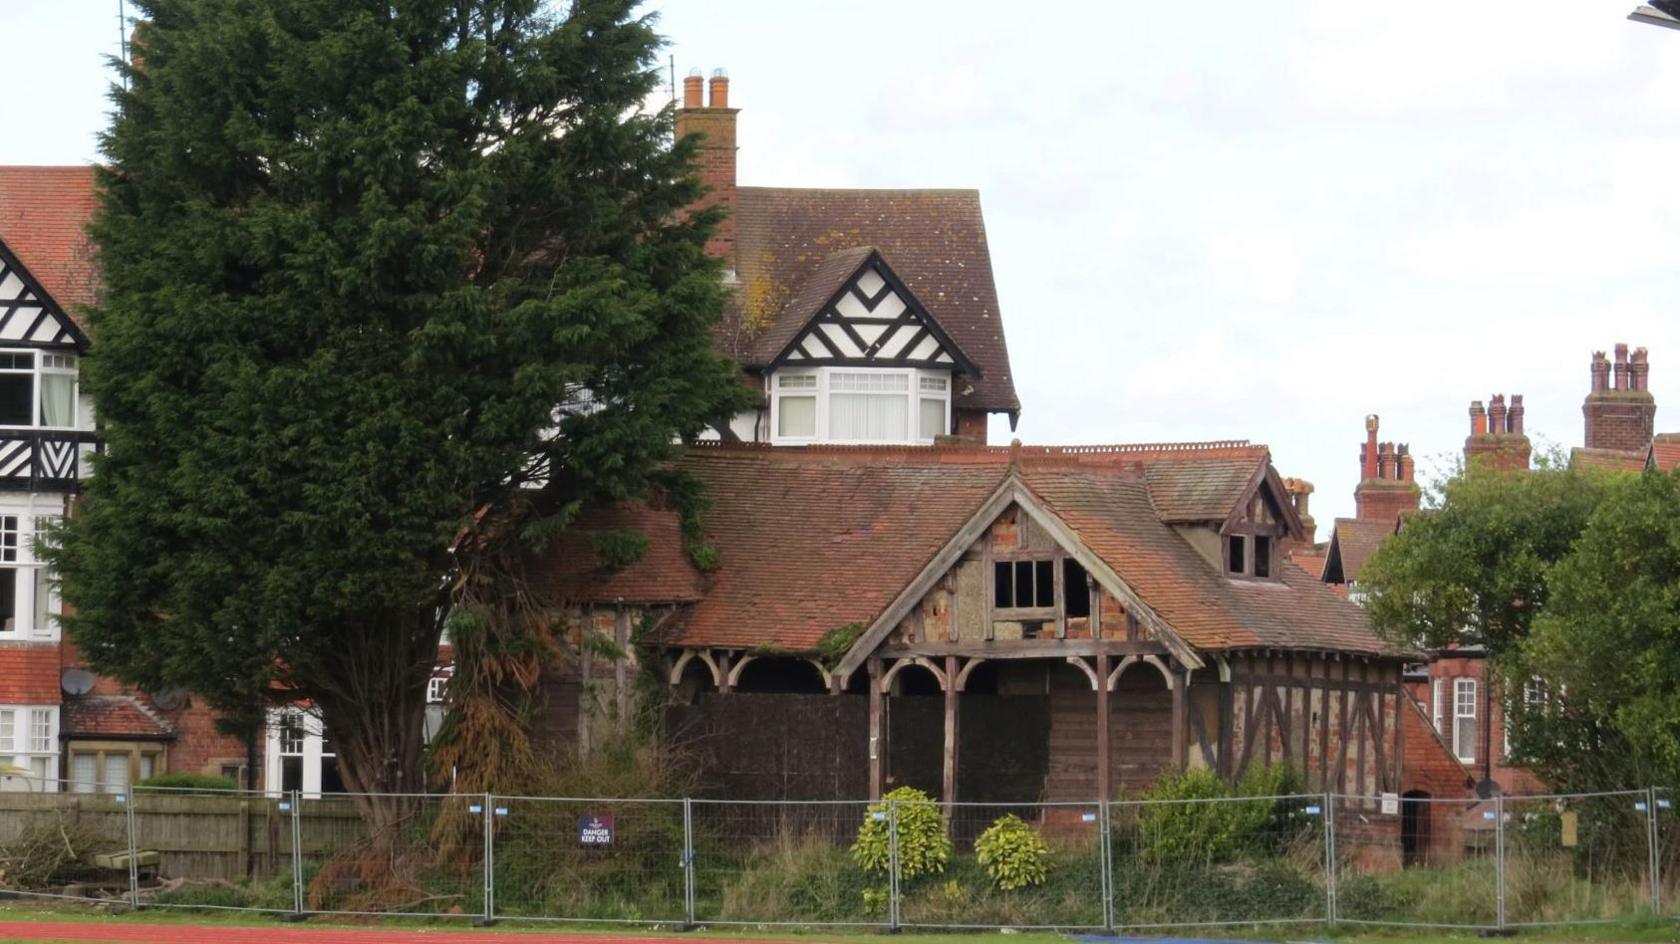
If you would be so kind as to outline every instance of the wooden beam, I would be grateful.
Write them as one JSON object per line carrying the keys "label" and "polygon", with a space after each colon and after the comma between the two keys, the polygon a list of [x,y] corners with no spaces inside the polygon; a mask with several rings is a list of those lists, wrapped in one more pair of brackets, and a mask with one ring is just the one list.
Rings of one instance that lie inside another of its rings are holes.
{"label": "wooden beam", "polygon": [[1059,659],[1071,656],[1094,656],[1100,651],[1113,656],[1160,657],[1170,655],[1169,649],[1159,643],[1147,641],[1129,642],[1118,640],[1091,640],[1079,639],[1061,640],[1042,638],[1015,640],[966,641],[951,643],[933,642],[884,646],[879,649],[877,654],[896,657],[920,656],[941,658],[948,655],[997,659],[1013,659],[1032,658]]}
{"label": "wooden beam", "polygon": [[885,756],[884,727],[883,723],[885,694],[881,691],[882,664],[879,656],[868,659],[869,691],[868,723],[869,727],[868,757],[869,761],[869,798],[871,802],[879,801],[883,794]]}
{"label": "wooden beam", "polygon": [[1230,675],[1227,669],[1218,685],[1217,694],[1217,739],[1215,772],[1222,778],[1229,778],[1233,776],[1232,763],[1232,753],[1234,705]]}
{"label": "wooden beam", "polygon": [[957,656],[947,656],[945,660],[944,715],[943,787],[942,798],[944,802],[946,818],[949,822],[954,809],[953,805],[956,800],[958,752],[958,695],[957,680],[959,676]]}
{"label": "wooden beam", "polygon": [[1097,754],[1097,783],[1099,799],[1112,800],[1112,771],[1110,725],[1111,715],[1108,655],[1100,650],[1096,657],[1096,677],[1102,681],[1097,687]]}
{"label": "wooden beam", "polygon": [[1182,771],[1186,763],[1187,727],[1186,716],[1188,685],[1188,672],[1180,668],[1174,668],[1178,678],[1172,688],[1172,762],[1175,770]]}

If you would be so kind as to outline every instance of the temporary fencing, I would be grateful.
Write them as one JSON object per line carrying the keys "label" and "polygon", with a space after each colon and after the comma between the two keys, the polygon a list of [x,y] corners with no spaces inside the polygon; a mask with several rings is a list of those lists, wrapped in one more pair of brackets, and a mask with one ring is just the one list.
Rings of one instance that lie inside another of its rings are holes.
{"label": "temporary fencing", "polygon": [[1680,830],[1669,794],[1659,789],[1568,795],[1448,799],[1317,794],[1260,797],[1007,804],[897,800],[820,802],[436,795],[384,796],[135,788],[125,793],[85,793],[64,782],[57,792],[0,793],[0,890],[23,896],[102,900],[143,908],[237,909],[295,914],[407,915],[480,921],[515,920],[682,926],[715,925],[1127,929],[1275,924],[1360,924],[1478,929],[1590,923],[1680,913]]}

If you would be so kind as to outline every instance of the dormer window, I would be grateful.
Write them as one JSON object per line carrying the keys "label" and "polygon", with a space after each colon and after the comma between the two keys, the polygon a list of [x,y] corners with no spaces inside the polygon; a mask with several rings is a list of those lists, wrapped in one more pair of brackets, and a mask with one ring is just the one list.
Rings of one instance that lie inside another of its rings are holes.
{"label": "dormer window", "polygon": [[771,425],[774,443],[788,445],[818,443],[861,444],[929,444],[950,430],[950,371],[905,368],[861,368],[823,367],[800,370],[781,369],[773,373],[771,387]]}
{"label": "dormer window", "polygon": [[77,424],[77,358],[74,354],[37,351],[0,351],[0,426],[15,427],[75,428]]}
{"label": "dormer window", "polygon": [[1277,571],[1276,553],[1278,541],[1285,531],[1282,517],[1264,490],[1255,494],[1240,516],[1227,523],[1224,536],[1224,568],[1227,576],[1260,579],[1274,579]]}

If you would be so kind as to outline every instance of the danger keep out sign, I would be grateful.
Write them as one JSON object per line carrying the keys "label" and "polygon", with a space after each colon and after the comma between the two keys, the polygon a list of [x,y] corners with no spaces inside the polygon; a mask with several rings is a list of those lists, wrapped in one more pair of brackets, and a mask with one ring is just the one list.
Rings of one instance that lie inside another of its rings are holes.
{"label": "danger keep out sign", "polygon": [[586,815],[579,818],[579,843],[587,847],[600,847],[612,845],[614,824],[612,815]]}

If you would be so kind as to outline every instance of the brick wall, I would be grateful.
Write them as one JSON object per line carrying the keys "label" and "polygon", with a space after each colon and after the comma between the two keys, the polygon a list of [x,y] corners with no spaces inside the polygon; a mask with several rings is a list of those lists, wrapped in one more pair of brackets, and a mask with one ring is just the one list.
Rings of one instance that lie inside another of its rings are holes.
{"label": "brick wall", "polygon": [[57,705],[61,703],[59,654],[57,643],[27,643],[0,643],[0,704],[17,705]]}
{"label": "brick wall", "polygon": [[728,79],[717,75],[710,82],[710,107],[700,107],[698,77],[691,76],[685,85],[685,106],[677,111],[675,132],[679,138],[692,134],[702,136],[696,157],[696,165],[700,179],[709,191],[694,205],[697,210],[721,205],[729,214],[717,226],[707,244],[707,254],[733,263],[736,227],[733,215],[736,204],[737,120],[738,109],[728,107]]}

